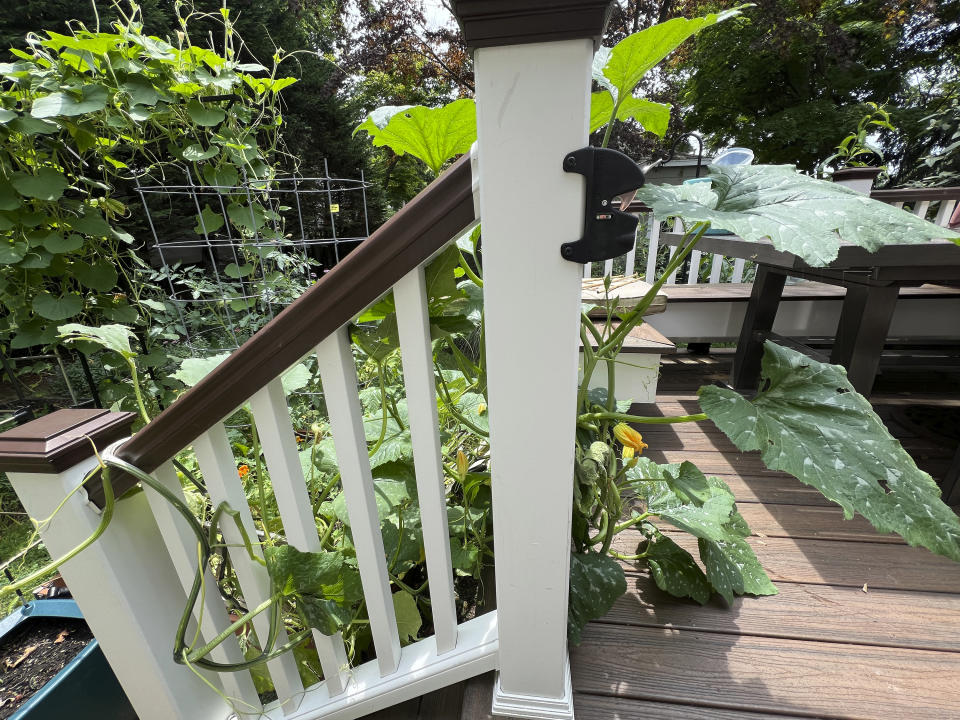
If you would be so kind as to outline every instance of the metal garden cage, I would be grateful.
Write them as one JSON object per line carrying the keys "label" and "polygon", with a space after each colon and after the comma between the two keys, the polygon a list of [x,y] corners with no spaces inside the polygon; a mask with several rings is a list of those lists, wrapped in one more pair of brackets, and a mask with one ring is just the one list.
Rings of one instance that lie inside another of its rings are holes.
{"label": "metal garden cage", "polygon": [[244,177],[237,186],[210,185],[198,181],[187,167],[182,169],[182,184],[137,185],[153,243],[151,259],[167,286],[169,299],[178,313],[186,345],[196,357],[232,351],[369,235],[367,192],[369,185],[361,171],[360,179],[331,176],[325,159],[323,177],[281,177],[263,181]]}

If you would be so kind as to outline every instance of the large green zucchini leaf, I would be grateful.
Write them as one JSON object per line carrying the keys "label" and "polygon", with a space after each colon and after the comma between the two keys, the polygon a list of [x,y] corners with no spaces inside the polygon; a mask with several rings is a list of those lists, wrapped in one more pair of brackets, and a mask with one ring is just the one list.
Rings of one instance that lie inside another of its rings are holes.
{"label": "large green zucchini leaf", "polygon": [[764,389],[751,401],[731,390],[710,385],[699,390],[701,409],[743,451],[759,450],[764,463],[771,469],[788,472],[841,506],[848,520],[856,512],[864,516],[878,531],[899,533],[909,544],[924,547],[938,554],[960,561],[960,519],[941,501],[939,488],[928,474],[922,472],[873,411],[869,402],[852,388],[842,367],[817,362],[799,353],[767,341],[762,367]]}
{"label": "large green zucchini leaf", "polygon": [[768,237],[776,249],[793,253],[812,266],[823,266],[836,259],[841,241],[875,251],[883,245],[924,243],[937,238],[946,238],[960,244],[960,235],[887,204],[874,200],[835,183],[815,179],[798,173],[793,166],[710,166],[712,186],[705,183],[685,186],[647,186],[639,190],[636,197],[651,207],[655,215],[662,218],[679,216],[688,221],[706,221],[748,240],[758,242]]}

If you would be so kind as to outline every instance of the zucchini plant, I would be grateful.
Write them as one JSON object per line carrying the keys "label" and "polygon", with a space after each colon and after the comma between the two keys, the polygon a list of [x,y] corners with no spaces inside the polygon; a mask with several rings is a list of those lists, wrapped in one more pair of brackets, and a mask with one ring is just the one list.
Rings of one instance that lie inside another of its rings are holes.
{"label": "zucchini plant", "polygon": [[[606,322],[600,328],[582,314],[583,377],[578,395],[568,636],[576,644],[586,621],[604,615],[626,588],[622,562],[644,562],[661,590],[705,604],[715,592],[730,602],[739,594],[766,595],[778,592],[748,544],[749,528],[736,508],[733,494],[721,479],[704,475],[691,461],[660,466],[640,456],[646,445],[636,427],[648,423],[678,423],[711,420],[743,451],[758,451],[766,467],[790,473],[842,507],[847,518],[860,513],[880,531],[899,533],[907,542],[960,561],[960,520],[940,499],[939,489],[887,431],[866,400],[852,389],[842,368],[820,363],[768,341],[763,361],[763,390],[750,400],[731,390],[706,386],[699,391],[701,413],[676,417],[645,417],[629,414],[630,398],[617,398],[613,370],[625,337],[636,327],[667,277],[682,266],[702,235],[714,224],[752,241],[770,240],[777,249],[792,252],[814,267],[832,262],[842,242],[874,250],[888,243],[920,243],[946,236],[960,242],[960,237],[906,213],[833,184],[802,175],[792,166],[715,167],[710,168],[709,183],[643,187],[637,194],[659,220],[681,218],[685,233],[676,253],[635,309],[617,315],[615,298],[608,302]],[[634,95],[644,75],[692,35],[740,12],[740,8],[695,19],[674,19],[629,36],[612,48],[601,47],[594,58],[593,79],[601,89],[591,96],[591,132],[605,127],[601,145],[607,145],[615,122],[632,120],[660,136],[666,131],[670,108]],[[449,154],[464,152],[475,138],[475,125],[460,101],[442,108],[379,108],[358,129],[369,133],[375,145],[389,145],[396,153],[413,153],[435,168],[436,152],[447,141],[426,135],[456,126]],[[700,562],[657,527],[663,521],[696,537]],[[613,548],[615,536],[634,527],[642,537],[634,554],[624,555]],[[589,389],[594,372],[606,371],[607,388]]]}

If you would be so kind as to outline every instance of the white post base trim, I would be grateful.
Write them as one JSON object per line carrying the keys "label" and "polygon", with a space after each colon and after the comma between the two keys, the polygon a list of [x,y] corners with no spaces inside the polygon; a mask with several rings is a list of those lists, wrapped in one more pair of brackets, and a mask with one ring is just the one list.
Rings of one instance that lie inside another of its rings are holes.
{"label": "white post base trim", "polygon": [[565,662],[564,675],[564,696],[559,698],[551,698],[507,693],[501,688],[499,671],[497,675],[493,695],[491,713],[495,716],[506,716],[514,718],[537,720],[574,720],[573,694],[569,658]]}

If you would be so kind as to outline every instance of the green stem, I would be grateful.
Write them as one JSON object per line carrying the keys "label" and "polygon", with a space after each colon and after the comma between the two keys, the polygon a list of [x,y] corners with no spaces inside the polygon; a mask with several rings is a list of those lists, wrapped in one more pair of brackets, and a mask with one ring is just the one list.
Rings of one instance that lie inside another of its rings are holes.
{"label": "green stem", "polygon": [[613,557],[620,560],[625,561],[633,561],[647,558],[647,553],[643,553],[635,555],[623,555],[617,552],[612,550],[608,550],[608,554]]}
{"label": "green stem", "polygon": [[111,521],[115,505],[115,496],[108,477],[109,469],[101,464],[88,474],[81,485],[86,483],[96,474],[98,470],[102,470],[102,484],[104,492],[104,507],[97,527],[91,535],[78,545],[63,555],[22,579],[5,587],[0,590],[0,598],[4,597],[15,592],[20,589],[32,585],[73,558],[92,544],[102,535]]}
{"label": "green stem", "polygon": [[709,227],[711,223],[699,222],[694,225],[692,230],[686,233],[681,241],[680,247],[664,271],[637,305],[627,315],[623,317],[619,326],[611,335],[606,344],[597,351],[598,356],[618,350],[627,334],[641,321],[644,314],[666,281],[683,263]]}
{"label": "green stem", "polygon": [[478,435],[485,438],[489,436],[488,432],[480,428],[462,415],[456,407],[451,397],[442,374],[442,369],[434,361],[441,390],[440,398],[450,413],[459,421],[465,425]]}
{"label": "green stem", "polygon": [[619,99],[615,103],[602,140],[601,145],[602,148],[607,148],[611,137],[613,127],[616,121],[620,105]]}
{"label": "green stem", "polygon": [[648,512],[640,515],[630,520],[615,526],[613,530],[614,535],[619,533],[626,529],[627,529],[642,522],[654,514]]}
{"label": "green stem", "polygon": [[250,421],[254,448],[255,469],[257,486],[261,525],[267,542],[271,541],[270,533],[268,525],[268,512],[265,485],[260,465],[260,448],[258,434],[252,412],[248,409],[247,413]]}
{"label": "green stem", "polygon": [[473,272],[462,252],[458,248],[460,266],[464,271],[468,278],[477,286],[482,289],[484,286],[483,280]]}
{"label": "green stem", "polygon": [[145,423],[149,423],[151,419],[145,405],[143,394],[140,386],[139,377],[135,361],[129,357],[124,357],[127,362],[131,375],[134,393],[141,417]]}

